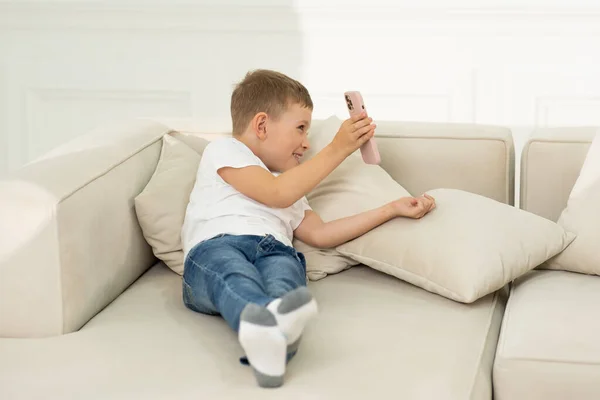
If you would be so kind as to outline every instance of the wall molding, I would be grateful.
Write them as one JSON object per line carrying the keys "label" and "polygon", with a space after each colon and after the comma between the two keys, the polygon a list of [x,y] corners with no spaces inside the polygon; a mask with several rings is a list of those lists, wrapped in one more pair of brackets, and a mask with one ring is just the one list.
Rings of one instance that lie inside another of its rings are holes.
{"label": "wall molding", "polygon": [[[23,111],[24,119],[22,129],[23,133],[20,138],[15,137],[15,140],[19,140],[18,146],[13,142],[13,149],[21,148],[21,159],[28,160],[38,155],[30,154],[35,149],[40,133],[35,127],[40,127],[34,121],[40,114],[44,114],[44,108],[54,102],[68,101],[92,104],[100,102],[97,106],[101,107],[107,102],[127,102],[132,104],[159,103],[187,104],[189,113],[191,116],[192,102],[192,92],[176,90],[130,89],[106,89],[102,90],[94,89],[60,87],[56,88],[44,87],[30,87],[24,90],[25,98]],[[157,115],[138,116],[141,117],[156,117]]]}
{"label": "wall molding", "polygon": [[8,106],[9,96],[7,88],[7,72],[5,64],[0,61],[0,178],[10,170],[11,163],[9,151],[9,139],[6,132],[9,132],[7,115],[8,111]]}
{"label": "wall molding", "polygon": [[154,5],[106,3],[97,4],[79,3],[60,3],[50,4],[43,2],[22,4],[14,2],[0,4],[0,29],[13,30],[62,30],[69,29],[89,31],[101,30],[134,31],[155,31],[178,32],[186,31],[203,32],[237,32],[241,31],[264,32],[298,32],[298,16],[290,7],[230,6],[208,5]]}
{"label": "wall molding", "polygon": [[121,4],[117,2],[90,3],[72,2],[51,3],[42,1],[25,3],[11,1],[0,3],[0,30],[75,30],[92,31],[96,30],[190,32],[258,32],[298,33],[307,29],[337,32],[359,20],[366,30],[404,30],[429,32],[433,34],[446,32],[471,34],[478,31],[484,34],[506,35],[524,32],[536,35],[600,35],[600,7],[482,7],[417,7],[371,3],[361,3],[351,7],[333,4],[323,4],[305,1],[295,5],[291,4],[287,6],[207,3],[203,4]]}
{"label": "wall molding", "polygon": [[[550,122],[552,109],[556,109],[562,107],[578,107],[585,106],[597,108],[600,113],[600,96],[580,96],[559,95],[555,96],[535,96],[535,127],[544,127],[555,126],[556,124]],[[585,122],[585,124],[600,124],[600,117],[595,121]],[[568,125],[575,125],[575,123],[568,123]]]}
{"label": "wall molding", "polygon": [[86,101],[103,100],[152,101],[150,100],[189,100],[192,94],[190,91],[172,90],[134,89],[95,89],[60,87],[56,88],[46,87],[29,87],[26,92],[28,97],[35,97],[41,100],[66,99],[77,99]]}

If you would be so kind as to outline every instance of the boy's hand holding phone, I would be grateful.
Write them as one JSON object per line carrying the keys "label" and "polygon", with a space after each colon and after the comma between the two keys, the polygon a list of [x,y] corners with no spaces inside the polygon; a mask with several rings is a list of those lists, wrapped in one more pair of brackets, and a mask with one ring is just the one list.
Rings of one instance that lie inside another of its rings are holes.
{"label": "boy's hand holding phone", "polygon": [[[360,92],[356,91],[346,91],[344,96],[350,117],[360,116],[363,115],[367,116],[367,113],[363,98]],[[372,136],[360,146],[360,150],[364,163],[371,164],[377,165],[381,163],[381,159],[375,139]]]}
{"label": "boy's hand holding phone", "polygon": [[362,112],[344,121],[341,125],[337,133],[332,141],[332,144],[346,155],[349,155],[358,149],[374,136],[376,125],[372,123],[372,118],[367,117],[366,112]]}

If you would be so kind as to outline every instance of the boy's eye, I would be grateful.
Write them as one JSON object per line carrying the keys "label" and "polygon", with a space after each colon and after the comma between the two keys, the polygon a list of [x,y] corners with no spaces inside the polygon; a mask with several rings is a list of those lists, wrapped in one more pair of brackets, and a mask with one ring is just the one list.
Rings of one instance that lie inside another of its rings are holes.
{"label": "boy's eye", "polygon": [[298,129],[302,130],[303,132],[305,128],[305,125],[301,125],[297,127],[299,128]]}

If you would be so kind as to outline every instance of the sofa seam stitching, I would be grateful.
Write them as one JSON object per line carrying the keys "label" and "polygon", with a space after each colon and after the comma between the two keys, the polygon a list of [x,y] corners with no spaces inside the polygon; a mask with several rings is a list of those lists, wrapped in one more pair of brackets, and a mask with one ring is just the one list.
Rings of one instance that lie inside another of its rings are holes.
{"label": "sofa seam stitching", "polygon": [[505,140],[504,142],[505,150],[505,193],[507,204],[514,204],[514,171],[513,174],[513,199],[510,198],[510,192],[511,192],[510,188],[511,182],[510,171],[511,165],[515,165],[514,164],[511,159],[510,148]]}
{"label": "sofa seam stitching", "polygon": [[529,142],[529,143],[533,143],[537,142],[541,143],[562,144],[584,144],[591,143],[592,140],[583,140],[585,139],[578,140],[572,139],[574,140],[565,139],[543,138],[537,137],[539,138],[531,138]]}
{"label": "sofa seam stitching", "polygon": [[507,358],[504,360],[511,361],[520,361],[533,362],[547,364],[561,364],[578,365],[582,365],[599,366],[600,362],[576,362],[570,361],[548,360],[538,359],[532,358],[518,357],[514,358]]}
{"label": "sofa seam stitching", "polygon": [[383,133],[384,134],[376,134],[375,139],[381,138],[388,139],[416,139],[439,140],[447,140],[470,141],[486,141],[499,142],[506,143],[508,138],[490,137],[485,137],[481,136],[475,137],[458,137],[435,135],[437,136],[429,136],[407,135],[395,135]]}
{"label": "sofa seam stitching", "polygon": [[125,163],[131,159],[156,143],[162,140],[165,135],[169,134],[174,131],[168,128],[168,130],[152,141],[138,148],[132,153],[121,160],[111,165],[101,172],[95,175],[86,182],[59,198],[58,204],[66,200],[77,192],[104,176],[116,168]]}
{"label": "sofa seam stitching", "polygon": [[514,283],[512,281],[508,297],[507,302],[504,313],[504,316],[501,322],[498,344],[495,352],[495,356],[494,361],[492,365],[491,377],[492,381],[492,387],[494,386],[495,374],[498,359],[501,358],[504,351],[507,334],[511,319],[512,315],[512,311],[515,293],[517,289]]}
{"label": "sofa seam stitching", "polygon": [[528,184],[529,180],[527,174],[528,176],[529,170],[528,166],[529,160],[529,155],[532,141],[529,141],[525,146],[522,153],[521,161],[520,165],[521,169],[520,182],[520,200],[519,205],[521,209],[527,209]]}
{"label": "sofa seam stitching", "polygon": [[[353,259],[361,264],[362,263],[375,270],[379,270],[366,264],[359,260],[357,260],[351,256],[356,256],[372,262],[374,261],[383,264],[387,267],[396,267],[396,266],[387,262],[374,259],[370,257],[358,254],[353,251],[335,248],[343,255],[349,255]],[[455,296],[457,298],[462,298],[458,294],[451,290],[443,287],[439,283],[435,282],[428,278],[423,277],[413,272],[407,270],[403,268],[399,268],[404,272],[413,277],[420,277],[427,282],[433,285],[437,289],[448,293]],[[458,300],[454,300],[454,301],[462,302]],[[446,296],[441,295],[445,298]],[[416,284],[412,284],[416,286]]]}
{"label": "sofa seam stitching", "polygon": [[60,331],[59,335],[63,335],[65,331],[65,305],[63,289],[63,277],[61,265],[62,265],[61,248],[61,240],[59,234],[58,212],[58,208],[59,202],[52,207],[52,218],[54,222],[54,226],[53,229],[56,236],[57,262],[58,267],[59,265],[58,277],[58,281],[60,297],[61,304],[60,307],[60,322]]}
{"label": "sofa seam stitching", "polygon": [[477,376],[480,368],[481,368],[484,350],[488,341],[489,332],[492,324],[494,314],[498,301],[499,295],[499,291],[496,291],[494,295],[494,299],[489,311],[488,320],[486,326],[486,334],[484,339],[482,342],[479,353],[478,360],[476,367],[471,380],[471,386],[468,398],[472,399],[474,389]]}

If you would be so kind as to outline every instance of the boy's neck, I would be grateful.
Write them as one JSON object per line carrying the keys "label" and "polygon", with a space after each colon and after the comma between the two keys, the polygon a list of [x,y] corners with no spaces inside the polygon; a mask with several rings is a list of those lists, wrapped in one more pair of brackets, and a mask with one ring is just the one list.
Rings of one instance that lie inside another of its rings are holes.
{"label": "boy's neck", "polygon": [[260,155],[260,140],[253,134],[246,132],[240,135],[234,135],[233,138],[244,144],[247,147],[253,152],[255,156],[262,159]]}
{"label": "boy's neck", "polygon": [[243,133],[239,135],[235,135],[232,137],[245,145],[256,155],[258,156],[258,144],[251,136],[246,133]]}
{"label": "boy's neck", "polygon": [[234,135],[233,138],[240,142],[250,149],[254,155],[260,159],[271,172],[275,173],[276,171],[271,170],[268,166],[266,162],[262,159],[260,149],[260,145],[261,143],[259,138],[251,132],[250,134]]}

